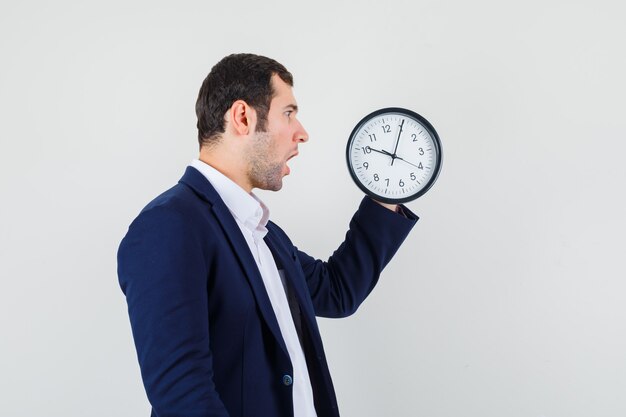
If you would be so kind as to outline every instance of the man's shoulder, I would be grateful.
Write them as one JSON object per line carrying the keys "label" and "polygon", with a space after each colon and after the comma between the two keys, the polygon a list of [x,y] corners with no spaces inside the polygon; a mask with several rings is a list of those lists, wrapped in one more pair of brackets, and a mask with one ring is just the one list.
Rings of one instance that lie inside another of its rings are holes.
{"label": "man's shoulder", "polygon": [[186,211],[196,209],[202,205],[202,201],[188,186],[180,182],[169,189],[163,192],[151,201],[142,209],[141,213],[152,210],[157,208],[166,210],[181,211]]}
{"label": "man's shoulder", "polygon": [[210,205],[199,197],[190,187],[180,182],[151,200],[140,212],[133,222],[133,224],[144,222],[159,222],[161,221],[174,222],[180,225],[185,224],[197,226],[199,220],[208,216],[210,212]]}

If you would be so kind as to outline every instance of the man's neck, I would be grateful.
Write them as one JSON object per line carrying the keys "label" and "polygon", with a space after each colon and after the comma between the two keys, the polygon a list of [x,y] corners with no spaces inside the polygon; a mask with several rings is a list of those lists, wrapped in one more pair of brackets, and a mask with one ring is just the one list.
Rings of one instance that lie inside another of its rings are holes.
{"label": "man's neck", "polygon": [[209,151],[203,148],[200,153],[198,159],[203,162],[209,165],[233,181],[248,193],[250,193],[253,188],[248,179],[244,168],[239,165],[240,160],[234,159],[233,152],[225,152],[214,150]]}

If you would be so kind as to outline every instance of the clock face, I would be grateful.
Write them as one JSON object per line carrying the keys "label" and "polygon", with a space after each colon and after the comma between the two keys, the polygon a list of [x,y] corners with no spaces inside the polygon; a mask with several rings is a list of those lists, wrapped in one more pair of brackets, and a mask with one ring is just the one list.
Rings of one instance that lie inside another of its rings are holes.
{"label": "clock face", "polygon": [[349,138],[347,149],[347,163],[353,179],[362,190],[379,201],[390,203],[402,203],[418,198],[426,192],[434,183],[440,171],[442,155],[439,137],[430,123],[418,114],[402,108],[387,108],[373,112],[358,123]]}

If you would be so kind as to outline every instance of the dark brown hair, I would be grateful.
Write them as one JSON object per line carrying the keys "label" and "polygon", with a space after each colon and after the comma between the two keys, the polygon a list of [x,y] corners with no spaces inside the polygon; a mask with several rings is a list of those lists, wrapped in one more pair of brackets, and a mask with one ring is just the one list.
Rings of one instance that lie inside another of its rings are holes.
{"label": "dark brown hair", "polygon": [[272,59],[262,56],[251,54],[232,54],[224,58],[215,65],[202,83],[196,103],[198,138],[200,146],[206,145],[217,139],[225,130],[225,124],[224,115],[236,100],[242,100],[255,109],[258,116],[257,131],[266,131],[267,116],[274,93],[271,83],[272,76],[276,74],[286,83],[293,87],[293,78],[291,74],[283,65]]}

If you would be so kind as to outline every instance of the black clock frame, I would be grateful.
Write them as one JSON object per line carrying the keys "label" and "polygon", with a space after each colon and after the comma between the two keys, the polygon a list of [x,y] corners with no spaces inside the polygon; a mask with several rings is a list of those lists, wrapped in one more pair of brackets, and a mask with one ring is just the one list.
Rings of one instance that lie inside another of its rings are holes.
{"label": "black clock frame", "polygon": [[[360,189],[368,195],[378,201],[391,204],[399,204],[415,200],[423,195],[430,189],[437,179],[441,170],[442,164],[442,148],[440,139],[434,127],[422,116],[408,109],[396,107],[389,107],[374,111],[362,118],[352,131],[349,137],[346,150],[346,158],[348,169],[353,180]],[[370,119],[385,113],[398,113],[403,114],[418,121],[428,132],[432,137],[436,152],[436,160],[433,169],[433,175],[423,188],[415,194],[410,196],[396,199],[385,197],[375,193],[367,188],[360,182],[351,163],[350,156],[351,145],[357,133],[363,125],[367,123]]]}

